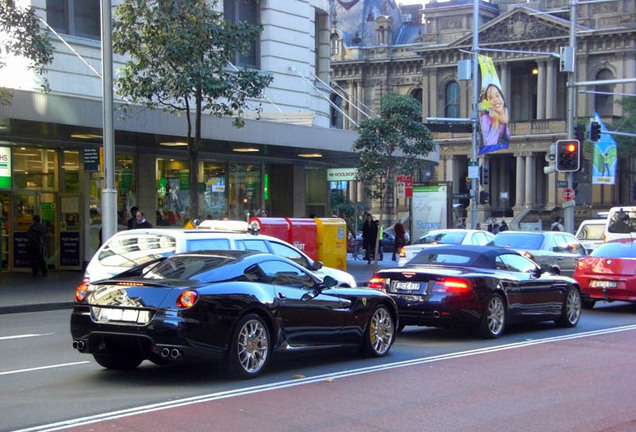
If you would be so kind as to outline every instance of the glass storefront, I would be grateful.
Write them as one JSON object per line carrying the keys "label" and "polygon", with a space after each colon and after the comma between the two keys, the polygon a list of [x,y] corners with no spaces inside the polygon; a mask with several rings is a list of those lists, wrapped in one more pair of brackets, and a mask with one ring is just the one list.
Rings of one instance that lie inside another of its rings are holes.
{"label": "glass storefront", "polygon": [[188,194],[189,186],[189,168],[188,161],[179,159],[169,158],[157,158],[156,163],[157,203],[157,225],[172,226],[183,226],[189,210],[189,198]]}

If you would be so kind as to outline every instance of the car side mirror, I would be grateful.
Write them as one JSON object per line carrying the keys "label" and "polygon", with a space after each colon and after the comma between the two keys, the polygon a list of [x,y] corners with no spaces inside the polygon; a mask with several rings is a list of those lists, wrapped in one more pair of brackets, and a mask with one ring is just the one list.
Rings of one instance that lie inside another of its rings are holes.
{"label": "car side mirror", "polygon": [[539,276],[544,273],[549,273],[557,275],[560,275],[560,269],[557,265],[551,264],[542,264],[540,268],[540,272]]}
{"label": "car side mirror", "polygon": [[323,267],[323,263],[320,261],[314,261],[312,266],[312,270],[316,271],[321,269]]}

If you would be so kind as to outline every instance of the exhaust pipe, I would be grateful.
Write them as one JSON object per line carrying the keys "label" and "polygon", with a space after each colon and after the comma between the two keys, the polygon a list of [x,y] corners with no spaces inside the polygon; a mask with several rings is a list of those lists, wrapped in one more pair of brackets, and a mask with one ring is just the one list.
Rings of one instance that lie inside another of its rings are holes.
{"label": "exhaust pipe", "polygon": [[434,311],[433,314],[434,318],[440,318],[441,315],[439,311]]}
{"label": "exhaust pipe", "polygon": [[166,347],[164,347],[161,351],[161,356],[164,358],[168,358],[170,355],[170,349]]}
{"label": "exhaust pipe", "polygon": [[181,352],[177,349],[172,349],[170,355],[172,359],[176,359],[180,357],[181,356]]}
{"label": "exhaust pipe", "polygon": [[72,344],[73,348],[79,351],[83,351],[85,348],[85,342],[81,340],[74,340]]}

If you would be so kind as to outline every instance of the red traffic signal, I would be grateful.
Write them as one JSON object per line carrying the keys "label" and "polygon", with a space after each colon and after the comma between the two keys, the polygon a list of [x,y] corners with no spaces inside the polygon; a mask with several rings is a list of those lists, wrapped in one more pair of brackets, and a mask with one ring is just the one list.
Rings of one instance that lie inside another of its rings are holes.
{"label": "red traffic signal", "polygon": [[581,146],[579,140],[561,140],[556,142],[556,169],[560,172],[575,172],[580,170],[581,160]]}

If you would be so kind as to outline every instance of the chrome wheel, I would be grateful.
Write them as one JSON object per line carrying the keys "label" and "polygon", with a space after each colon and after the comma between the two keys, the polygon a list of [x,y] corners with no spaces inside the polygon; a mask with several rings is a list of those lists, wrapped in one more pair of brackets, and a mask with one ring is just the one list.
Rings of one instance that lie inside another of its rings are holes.
{"label": "chrome wheel", "polygon": [[389,350],[394,340],[396,329],[391,315],[385,306],[379,306],[374,312],[370,320],[366,341],[367,347],[366,351],[370,354],[377,357],[385,355]]}
{"label": "chrome wheel", "polygon": [[505,305],[503,300],[499,294],[494,294],[489,300],[484,311],[482,318],[481,332],[483,337],[492,338],[499,337],[503,332],[505,325]]}
{"label": "chrome wheel", "polygon": [[259,316],[255,314],[249,314],[239,321],[235,331],[227,361],[228,366],[231,374],[240,378],[250,378],[259,374],[264,368],[270,357],[270,341],[269,330],[264,320]]}
{"label": "chrome wheel", "polygon": [[582,305],[580,293],[576,288],[570,288],[567,293],[564,301],[561,318],[557,320],[557,324],[566,327],[573,327],[577,325],[580,318]]}

